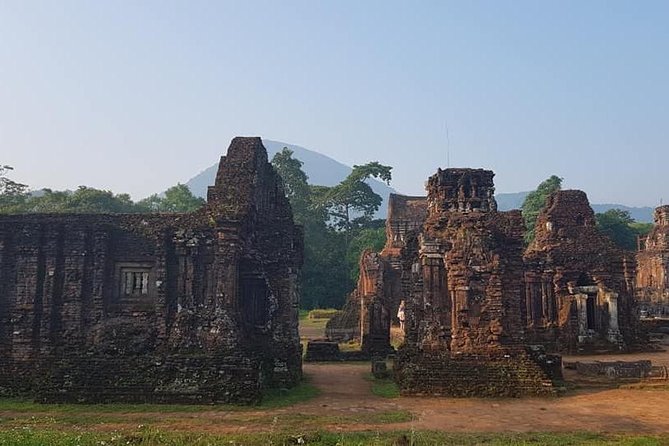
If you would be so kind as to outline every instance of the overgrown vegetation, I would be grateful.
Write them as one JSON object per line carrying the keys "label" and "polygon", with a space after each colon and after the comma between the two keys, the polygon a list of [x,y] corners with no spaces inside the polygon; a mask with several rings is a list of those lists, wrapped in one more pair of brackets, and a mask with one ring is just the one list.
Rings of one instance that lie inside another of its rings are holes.
{"label": "overgrown vegetation", "polygon": [[380,250],[385,243],[384,221],[373,219],[374,214],[380,207],[382,198],[374,192],[366,181],[371,178],[377,178],[387,182],[391,180],[391,167],[372,162],[361,166],[354,166],[351,174],[336,186],[329,187],[309,184],[308,177],[302,169],[302,162],[295,158],[291,150],[285,148],[273,157],[272,164],[283,180],[284,188],[291,203],[295,220],[304,227],[305,241],[305,260],[302,272],[302,307],[307,309],[327,307],[340,307],[348,293],[354,288],[357,275],[359,256],[364,249]]}
{"label": "overgrown vegetation", "polygon": [[[598,228],[614,242],[618,247],[628,250],[636,250],[638,237],[648,234],[652,228],[654,224],[636,222],[628,211],[617,209],[611,209],[595,215]],[[534,230],[537,217],[546,204],[546,199],[554,192],[561,189],[563,179],[554,175],[540,183],[536,190],[529,193],[523,203],[522,208],[523,217],[526,228],[525,239],[528,244],[534,239]]]}
{"label": "overgrown vegetation", "polygon": [[547,199],[553,192],[561,189],[563,179],[553,174],[552,176],[540,183],[536,190],[529,193],[522,204],[522,212],[523,218],[526,228],[525,239],[526,243],[530,243],[534,238],[536,220],[539,214],[544,207]]}

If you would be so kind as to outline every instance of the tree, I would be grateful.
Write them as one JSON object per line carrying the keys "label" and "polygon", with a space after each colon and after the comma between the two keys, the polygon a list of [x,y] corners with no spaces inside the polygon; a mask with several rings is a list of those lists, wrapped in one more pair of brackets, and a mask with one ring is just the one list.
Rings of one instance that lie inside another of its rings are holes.
{"label": "tree", "polygon": [[131,198],[128,194],[115,194],[108,190],[101,190],[85,186],[81,186],[75,191],[53,191],[49,189],[43,189],[41,195],[32,196],[25,201],[23,212],[54,213],[132,213],[137,212],[137,208]]}
{"label": "tree", "polygon": [[[365,249],[369,249],[375,252],[380,252],[383,248],[386,242],[385,224],[384,226],[373,228],[365,228],[360,230],[351,240],[347,248],[346,260],[347,258],[350,279],[356,282],[359,275],[359,262],[361,254]],[[381,219],[379,223],[385,223]]]}
{"label": "tree", "polygon": [[28,196],[27,191],[29,186],[12,180],[6,175],[14,169],[8,165],[0,165],[0,213],[11,213],[22,212],[22,207]]}
{"label": "tree", "polygon": [[294,152],[286,147],[284,147],[281,152],[277,152],[272,159],[271,163],[276,171],[282,179],[285,194],[291,200],[296,198],[303,199],[308,193],[309,186],[307,174],[302,170],[303,162],[293,157]]}
{"label": "tree", "polygon": [[302,298],[300,307],[305,309],[320,308],[340,308],[344,301],[347,294],[352,290],[354,285],[350,278],[348,263],[344,260],[346,256],[346,246],[343,234],[332,229],[323,224],[305,226],[305,241],[304,264],[301,272]]}
{"label": "tree", "polygon": [[649,234],[655,225],[652,223],[636,222],[636,221],[630,224],[630,226],[636,231],[639,236],[645,236]]}
{"label": "tree", "polygon": [[371,178],[378,178],[390,184],[392,167],[383,165],[377,162],[371,162],[362,166],[355,165],[351,173],[338,185],[322,190],[319,199],[320,205],[326,210],[335,228],[344,231],[349,231],[363,227],[372,220],[374,214],[379,208],[382,202],[382,197],[375,193],[366,181]]}
{"label": "tree", "polygon": [[67,212],[86,213],[130,213],[135,212],[135,205],[128,194],[115,194],[111,191],[107,190],[101,190],[80,185],[78,189],[68,196],[68,205]]}
{"label": "tree", "polygon": [[195,211],[200,208],[205,204],[205,200],[199,197],[194,196],[187,185],[180,183],[166,190],[163,198],[155,194],[140,201],[136,205],[140,211],[149,212],[166,212],[170,213],[191,212]]}
{"label": "tree", "polygon": [[300,276],[302,295],[301,307],[307,309],[340,305],[349,290],[347,263],[340,261],[346,254],[343,236],[326,225],[327,215],[323,209],[315,204],[317,197],[321,196],[325,187],[308,185],[308,175],[302,170],[303,162],[293,157],[293,151],[285,148],[273,156],[272,165],[282,180],[284,191],[291,204],[295,222],[303,226],[304,234],[304,263]]}
{"label": "tree", "polygon": [[13,167],[6,165],[0,165],[0,195],[6,196],[9,195],[15,195],[26,194],[28,186],[24,184],[19,183],[12,180],[7,177],[8,172],[13,170]]}
{"label": "tree", "polygon": [[385,232],[383,236],[383,243],[379,243],[379,226],[383,226],[383,222],[375,224],[371,218],[382,202],[365,182],[367,178],[375,177],[390,181],[390,168],[376,163],[370,163],[364,166],[355,166],[351,174],[337,186],[331,187],[308,184],[308,177],[302,169],[303,163],[294,157],[291,150],[285,148],[273,157],[272,164],[282,179],[286,195],[290,200],[295,221],[304,227],[304,265],[301,272],[302,298],[301,307],[308,309],[318,307],[340,307],[348,293],[354,288],[357,277],[358,259],[361,251],[365,248],[379,249],[385,242]]}
{"label": "tree", "polygon": [[561,189],[563,179],[554,175],[540,183],[536,190],[529,193],[522,204],[522,213],[526,229],[525,239],[527,243],[531,242],[534,238],[534,232],[536,220],[540,212],[545,205],[546,199],[554,192]]}
{"label": "tree", "polygon": [[601,232],[608,236],[618,247],[628,250],[636,250],[637,246],[637,239],[639,235],[646,235],[648,228],[648,224],[637,224],[628,211],[617,209],[610,209],[605,212],[596,214],[597,225]]}
{"label": "tree", "polygon": [[293,157],[294,152],[286,147],[284,147],[281,152],[277,152],[272,159],[271,163],[276,171],[282,179],[285,194],[291,203],[294,217],[297,223],[305,225],[311,219],[315,217],[313,214],[312,197],[312,190],[308,183],[308,177],[302,169],[303,162]]}

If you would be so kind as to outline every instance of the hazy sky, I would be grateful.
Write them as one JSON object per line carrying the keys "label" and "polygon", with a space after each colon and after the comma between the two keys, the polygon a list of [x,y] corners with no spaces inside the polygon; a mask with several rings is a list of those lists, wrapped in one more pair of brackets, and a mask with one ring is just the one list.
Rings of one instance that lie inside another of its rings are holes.
{"label": "hazy sky", "polygon": [[406,194],[422,194],[425,178],[444,166],[493,168],[499,193],[532,189],[552,173],[565,178],[565,187],[585,189],[592,201],[654,206],[669,199],[669,1],[556,1],[316,1],[68,1],[0,0],[0,163],[15,166],[14,178],[35,187],[68,188],[85,185],[131,193],[137,199],[188,179],[219,159],[235,135],[255,135],[308,147],[350,165],[376,160],[394,166],[394,188]]}

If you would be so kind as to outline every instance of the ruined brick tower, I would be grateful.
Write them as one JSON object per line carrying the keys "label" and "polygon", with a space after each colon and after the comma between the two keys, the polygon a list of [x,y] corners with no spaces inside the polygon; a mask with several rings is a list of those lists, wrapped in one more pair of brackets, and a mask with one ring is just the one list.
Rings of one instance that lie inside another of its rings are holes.
{"label": "ruined brick tower", "polygon": [[556,350],[574,352],[604,349],[628,349],[638,342],[640,335],[634,297],[635,262],[633,256],[617,248],[609,238],[599,232],[596,226],[595,215],[584,192],[577,190],[562,190],[551,194],[537,219],[535,229],[535,238],[526,251],[525,258],[527,265],[525,299],[523,310],[526,316],[528,337],[535,342],[542,343]]}
{"label": "ruined brick tower", "polygon": [[536,394],[551,391],[551,378],[559,375],[559,359],[542,356],[541,360],[526,349],[524,342],[524,322],[520,313],[523,273],[523,221],[519,211],[497,212],[494,197],[493,171],[479,169],[441,169],[428,180],[428,216],[421,230],[410,235],[402,252],[404,294],[407,298],[407,323],[405,345],[400,349],[396,362],[396,371],[402,394],[440,394],[456,396],[480,396]]}
{"label": "ruined brick tower", "polygon": [[109,401],[204,402],[258,402],[265,387],[292,386],[301,378],[301,354],[297,323],[298,299],[297,276],[302,260],[302,230],[293,223],[291,209],[279,179],[269,162],[260,138],[235,138],[220,163],[215,185],[209,188],[206,207],[189,214],[67,215],[0,215],[0,390],[4,393],[25,393],[44,401],[104,402]]}
{"label": "ruined brick tower", "polygon": [[404,298],[401,277],[401,250],[404,246],[408,234],[421,228],[427,213],[426,197],[413,197],[394,194],[390,194],[388,202],[388,213],[386,221],[386,244],[379,254],[366,249],[360,256],[360,273],[356,289],[349,295],[342,310],[329,321],[326,327],[326,334],[330,340],[337,341],[360,340],[363,352],[370,355],[384,355],[393,349],[390,345],[390,324],[396,317],[400,302]]}
{"label": "ruined brick tower", "polygon": [[647,237],[641,241],[640,249],[637,255],[636,295],[640,305],[649,315],[669,315],[669,204],[655,209],[654,214],[654,227]]}

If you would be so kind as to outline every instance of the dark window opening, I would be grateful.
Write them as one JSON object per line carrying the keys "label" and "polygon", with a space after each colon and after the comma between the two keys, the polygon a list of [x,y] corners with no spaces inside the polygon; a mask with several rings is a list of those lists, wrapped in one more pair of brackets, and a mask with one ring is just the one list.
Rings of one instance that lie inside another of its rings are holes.
{"label": "dark window opening", "polygon": [[577,282],[577,286],[594,286],[595,284],[589,274],[585,273],[581,273]]}
{"label": "dark window opening", "polygon": [[591,330],[595,330],[595,296],[588,295],[586,302],[586,309],[587,329]]}
{"label": "dark window opening", "polygon": [[269,290],[264,278],[255,276],[242,276],[240,282],[240,302],[243,321],[247,324],[253,326],[261,326],[267,323],[269,316]]}

